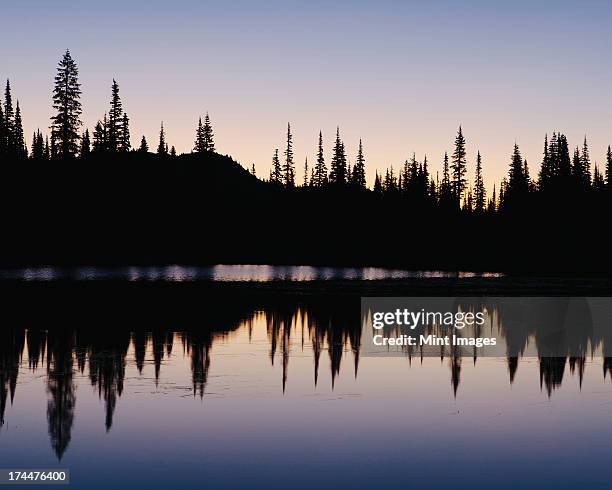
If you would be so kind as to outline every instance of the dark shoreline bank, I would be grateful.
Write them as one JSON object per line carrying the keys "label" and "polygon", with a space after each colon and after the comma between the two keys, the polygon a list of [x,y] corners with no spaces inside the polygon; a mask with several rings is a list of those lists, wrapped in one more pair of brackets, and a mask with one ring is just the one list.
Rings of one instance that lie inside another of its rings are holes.
{"label": "dark shoreline bank", "polygon": [[156,280],[38,280],[0,280],[0,290],[5,297],[24,294],[73,294],[77,295],[109,294],[109,297],[132,293],[157,295],[164,294],[175,296],[194,294],[200,296],[204,294],[217,297],[246,296],[251,297],[284,296],[312,297],[329,295],[354,297],[367,296],[441,296],[446,295],[471,296],[603,296],[612,295],[612,278],[601,276],[519,276],[485,277],[467,277],[406,278],[398,279],[368,280],[335,279],[331,280],[312,280],[228,281],[200,280],[178,281]]}

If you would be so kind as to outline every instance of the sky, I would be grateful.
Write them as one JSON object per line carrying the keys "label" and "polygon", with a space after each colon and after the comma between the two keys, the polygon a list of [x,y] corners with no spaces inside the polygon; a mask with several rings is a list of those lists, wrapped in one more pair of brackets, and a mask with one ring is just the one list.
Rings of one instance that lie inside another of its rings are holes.
{"label": "sky", "polygon": [[292,122],[297,173],[301,180],[304,159],[315,162],[318,132],[322,130],[328,165],[337,125],[353,163],[360,137],[363,141],[370,186],[376,169],[399,166],[415,152],[420,161],[426,153],[434,173],[440,169],[444,151],[451,153],[457,128],[461,124],[467,141],[469,178],[473,179],[476,151],[482,152],[485,179],[489,188],[506,175],[514,142],[518,143],[533,172],[540,166],[544,134],[562,130],[575,146],[587,135],[593,159],[603,166],[607,145],[612,143],[612,33],[612,3],[604,1],[413,1],[240,1],[150,0],[86,2],[32,0],[28,2],[3,1],[0,37],[0,79],[9,78],[22,109],[26,134],[49,126],[52,83],[56,65],[68,47],[77,63],[82,84],[83,122],[90,130],[108,109],[113,77],[119,84],[123,105],[131,120],[132,145],[138,145],[143,134],[154,149],[162,119],[169,143],[180,152],[191,152],[198,118],[208,111],[214,126],[216,149],[249,167],[254,163],[259,176],[268,176],[273,149],[283,150],[287,122]]}

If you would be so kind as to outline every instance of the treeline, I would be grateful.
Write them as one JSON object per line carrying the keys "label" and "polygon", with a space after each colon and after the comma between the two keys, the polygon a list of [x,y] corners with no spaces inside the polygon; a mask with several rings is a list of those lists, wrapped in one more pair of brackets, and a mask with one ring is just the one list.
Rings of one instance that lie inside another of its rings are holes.
{"label": "treeline", "polygon": [[[511,156],[507,175],[488,195],[483,176],[483,157],[477,152],[473,182],[467,182],[467,163],[466,140],[459,126],[452,154],[443,156],[441,172],[432,173],[427,155],[419,162],[415,155],[396,170],[391,166],[382,173],[376,172],[372,190],[378,196],[395,200],[401,198],[419,206],[481,214],[525,207],[539,194],[551,199],[601,194],[611,189],[612,150],[608,145],[604,171],[591,162],[587,140],[571,150],[565,135],[557,132],[545,137],[543,157],[539,172],[532,176],[526,159],[522,157],[519,146],[515,143]],[[135,151],[148,154],[151,150],[144,134],[137,149],[132,148],[128,114],[124,111],[117,82],[113,79],[111,87],[110,107],[91,132],[87,129],[81,133],[81,94],[77,65],[67,50],[57,67],[52,100],[55,113],[51,119],[50,135],[46,136],[38,129],[33,135],[29,152],[24,135],[19,100],[14,105],[10,83],[7,79],[4,97],[4,104],[0,104],[0,156],[18,160],[86,159],[93,153],[121,153]],[[303,187],[367,189],[364,148],[361,140],[352,166],[338,127],[328,168],[324,155],[323,136],[319,131],[316,161],[311,166],[305,158],[302,177],[298,179],[293,148],[293,134],[288,123],[282,160],[278,149],[274,150],[268,182],[287,188]],[[207,112],[203,121],[199,117],[192,153],[215,152],[214,134],[210,118]],[[176,148],[168,145],[162,120],[155,152],[161,156],[176,156]],[[256,173],[254,164],[250,171]]]}
{"label": "treeline", "polygon": [[288,123],[282,150],[273,151],[271,172],[262,179],[227,156],[217,153],[211,118],[206,114],[196,123],[193,150],[180,156],[168,141],[162,121],[157,141],[150,146],[143,135],[135,148],[131,143],[130,119],[123,104],[117,81],[111,83],[108,109],[91,130],[82,128],[78,68],[68,51],[58,65],[53,94],[53,114],[48,137],[36,130],[30,148],[24,140],[21,108],[8,82],[0,109],[0,219],[4,232],[0,260],[4,266],[43,264],[175,264],[252,263],[268,264],[373,265],[425,270],[432,269],[608,274],[612,265],[604,248],[608,241],[605,219],[612,210],[612,151],[608,148],[605,169],[593,164],[586,138],[579,147],[571,148],[565,135],[557,132],[545,138],[541,168],[532,171],[516,143],[511,151],[507,176],[488,193],[484,176],[485,159],[477,151],[473,180],[467,178],[468,162],[464,129],[458,128],[453,150],[441,158],[441,172],[432,171],[431,159],[414,155],[401,166],[376,173],[372,187],[366,185],[366,151],[361,140],[354,158],[348,155],[338,127],[329,161],[326,157],[322,132],[313,142],[316,158],[297,169],[292,128]]}

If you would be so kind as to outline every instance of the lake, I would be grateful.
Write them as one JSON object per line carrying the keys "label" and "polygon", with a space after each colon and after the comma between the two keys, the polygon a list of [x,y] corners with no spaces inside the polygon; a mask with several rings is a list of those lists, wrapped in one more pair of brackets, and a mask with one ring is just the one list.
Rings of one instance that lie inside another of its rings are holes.
{"label": "lake", "polygon": [[333,294],[311,297],[301,295],[256,295],[256,288],[234,297],[192,289],[186,297],[172,286],[153,292],[141,285],[137,295],[110,295],[75,283],[68,291],[51,281],[6,299],[0,332],[0,468],[69,468],[72,488],[120,488],[130,486],[153,488],[269,489],[344,488],[610,488],[609,460],[612,448],[612,341],[609,331],[578,326],[571,342],[594,346],[589,354],[539,359],[537,326],[513,336],[508,329],[511,318],[489,323],[491,331],[501,337],[509,355],[494,357],[423,357],[401,353],[391,356],[368,355],[365,345],[373,332],[359,315],[359,298]]}
{"label": "lake", "polygon": [[144,267],[76,267],[72,268],[50,267],[35,267],[0,270],[0,280],[44,281],[67,280],[93,281],[102,280],[153,281],[180,282],[195,281],[240,282],[301,281],[356,280],[368,281],[383,280],[395,280],[421,278],[469,278],[482,277],[486,278],[503,277],[503,273],[491,272],[412,271],[371,267],[352,268],[346,267],[322,267],[300,266],[218,264],[213,266],[188,266],[174,265],[159,267],[148,266]]}

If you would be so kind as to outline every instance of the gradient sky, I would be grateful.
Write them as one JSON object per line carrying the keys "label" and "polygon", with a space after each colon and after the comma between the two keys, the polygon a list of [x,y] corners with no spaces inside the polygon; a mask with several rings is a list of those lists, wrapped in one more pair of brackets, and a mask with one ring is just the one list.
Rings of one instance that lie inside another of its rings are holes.
{"label": "gradient sky", "polygon": [[246,166],[255,163],[259,175],[268,175],[273,149],[283,147],[287,121],[292,121],[297,167],[301,167],[306,156],[314,162],[318,130],[323,130],[328,160],[336,125],[340,126],[350,160],[354,160],[359,137],[364,141],[370,185],[376,168],[397,167],[415,151],[419,160],[426,152],[435,172],[440,166],[444,150],[451,152],[456,129],[462,123],[468,144],[469,175],[472,179],[476,149],[481,150],[488,187],[505,176],[514,142],[518,142],[533,171],[540,163],[544,133],[562,130],[575,146],[588,134],[592,158],[603,165],[605,149],[612,140],[612,77],[611,48],[612,2],[527,1],[499,2],[469,1],[307,1],[212,2],[198,1],[163,1],[35,2],[2,1],[2,29],[0,33],[0,77],[11,79],[15,97],[20,98],[28,141],[36,127],[47,128],[51,113],[50,96],[56,64],[67,47],[78,63],[83,92],[84,124],[91,129],[108,108],[112,78],[117,78],[124,106],[131,119],[132,144],[137,145],[143,133],[154,148],[160,123],[163,118],[168,140],[180,152],[191,151],[198,116],[208,110],[213,122],[218,152],[230,154]]}

